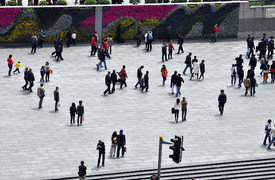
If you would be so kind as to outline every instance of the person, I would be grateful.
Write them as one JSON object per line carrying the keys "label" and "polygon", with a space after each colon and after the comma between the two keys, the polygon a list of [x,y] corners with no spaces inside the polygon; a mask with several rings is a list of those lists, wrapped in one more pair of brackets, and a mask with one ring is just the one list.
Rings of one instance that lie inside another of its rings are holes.
{"label": "person", "polygon": [[185,97],[183,97],[181,103],[182,117],[182,121],[186,121],[187,109],[188,102],[187,102]]}
{"label": "person", "polygon": [[218,98],[218,103],[219,101],[218,108],[219,106],[220,115],[223,115],[224,107],[225,103],[227,102],[227,98],[226,93],[225,95],[223,88],[221,91],[220,89],[220,94]]}
{"label": "person", "polygon": [[43,43],[45,35],[44,34],[43,29],[41,29],[39,35],[39,42],[38,47],[40,45],[41,48],[43,45]]}
{"label": "person", "polygon": [[175,116],[175,120],[177,124],[178,122],[179,111],[181,108],[180,100],[181,99],[177,98],[175,103],[174,106],[174,110],[175,114],[174,112]]}
{"label": "person", "polygon": [[87,168],[84,164],[84,161],[81,161],[81,164],[78,169],[80,170],[78,170],[79,180],[85,180],[86,178],[86,172]]}
{"label": "person", "polygon": [[169,44],[168,51],[169,49],[168,59],[172,59],[172,53],[174,49],[173,43],[171,39],[169,42]]}
{"label": "person", "polygon": [[142,30],[141,26],[137,26],[136,29],[136,34],[137,46],[140,46],[141,44],[142,34]]}
{"label": "person", "polygon": [[71,38],[72,39],[71,44],[75,45],[76,37],[76,33],[77,32],[73,31]]}
{"label": "person", "polygon": [[174,92],[174,88],[176,85],[177,80],[176,82],[177,78],[177,71],[174,71],[174,73],[171,77],[171,81],[170,85],[171,89],[171,93],[173,96]]}
{"label": "person", "polygon": [[200,74],[201,72],[199,79],[203,78],[204,80],[205,67],[204,60],[202,60],[202,62],[200,64]]}
{"label": "person", "polygon": [[104,49],[102,45],[101,47],[98,51],[98,57],[100,61],[97,65],[97,69],[98,71],[100,67],[103,61],[104,64],[105,70],[107,70],[107,66],[105,60],[105,58],[106,54]]}
{"label": "person", "polygon": [[103,93],[105,96],[107,92],[110,94],[111,94],[110,88],[111,84],[111,75],[110,77],[111,72],[109,70],[107,74],[105,77],[105,83],[107,87],[107,88]]}
{"label": "person", "polygon": [[151,51],[152,49],[152,41],[154,40],[153,33],[154,32],[150,31],[148,33],[147,40],[148,44],[147,51]]}
{"label": "person", "polygon": [[263,143],[264,146],[268,145],[266,144],[266,140],[268,139],[270,144],[271,140],[270,135],[271,128],[271,124],[272,120],[270,119],[268,119],[267,123],[265,125],[265,137]]}
{"label": "person", "polygon": [[49,78],[50,73],[50,69],[49,62],[46,62],[45,67],[46,78],[46,82],[50,81]]}
{"label": "person", "polygon": [[232,87],[234,83],[235,86],[236,80],[236,73],[237,75],[236,70],[235,66],[237,65],[233,64],[232,64],[231,71],[231,83]]}
{"label": "person", "polygon": [[70,108],[70,124],[72,127],[72,124],[75,124],[75,116],[76,112],[77,112],[75,103],[73,102]]}
{"label": "person", "polygon": [[161,75],[163,79],[163,85],[165,85],[165,82],[168,75],[168,73],[167,69],[165,65],[162,65],[162,67],[160,71],[161,71]]}
{"label": "person", "polygon": [[252,70],[254,70],[257,65],[257,59],[256,59],[254,54],[253,54],[249,62],[249,65]]}
{"label": "person", "polygon": [[235,58],[236,62],[237,72],[237,74],[240,68],[244,62],[242,58],[242,56],[240,53],[239,57]]}
{"label": "person", "polygon": [[255,88],[256,84],[256,80],[253,75],[251,78],[250,76],[250,94],[251,96],[256,93]]}
{"label": "person", "polygon": [[268,54],[267,58],[269,59],[273,59],[274,49],[274,43],[273,36],[271,36],[269,41],[268,44]]}
{"label": "person", "polygon": [[238,87],[240,88],[244,78],[244,74],[243,67],[242,65],[239,69],[238,73],[236,74],[238,74],[239,82]]}
{"label": "person", "polygon": [[38,40],[37,36],[34,34],[33,34],[32,38],[31,36],[32,46],[31,53],[36,53],[37,44]]}
{"label": "person", "polygon": [[274,83],[275,79],[275,61],[272,61],[272,64],[270,68],[271,78],[271,83]]}
{"label": "person", "polygon": [[116,35],[117,43],[119,44],[121,40],[121,24],[118,25],[116,31],[117,29]]}
{"label": "person", "polygon": [[267,45],[265,41],[265,39],[261,39],[258,44],[258,51],[260,52],[259,55],[260,59],[263,55],[264,57],[266,53],[266,45]]}
{"label": "person", "polygon": [[186,66],[183,72],[184,75],[188,67],[190,68],[190,74],[192,74],[191,58],[192,54],[190,51],[189,55],[186,56],[186,58],[185,62]]}
{"label": "person", "polygon": [[161,47],[162,47],[162,62],[164,62],[164,57],[166,62],[167,60],[168,62],[167,58],[167,48],[166,41],[163,41],[163,43]]}
{"label": "person", "polygon": [[247,94],[248,90],[251,86],[250,79],[248,75],[244,81],[244,86],[246,90],[245,91],[245,97]]}
{"label": "person", "polygon": [[121,71],[120,70],[121,77],[121,81],[120,86],[121,90],[124,83],[125,87],[127,87],[126,80],[126,78],[128,78],[125,68],[127,67],[124,65],[123,64]]}
{"label": "person", "polygon": [[55,59],[57,55],[57,50],[59,41],[59,37],[57,35],[54,41],[54,45],[55,51],[51,53],[52,57],[55,53]]}
{"label": "person", "polygon": [[77,126],[79,126],[79,119],[80,121],[80,126],[82,126],[82,121],[84,114],[84,106],[82,105],[82,101],[79,101],[79,105],[77,107],[77,112],[78,116],[77,121]]}
{"label": "person", "polygon": [[182,46],[184,42],[183,36],[180,34],[178,36],[178,40],[177,44],[179,44],[177,55],[178,54],[180,53],[180,50],[183,54],[184,52],[183,47]]}
{"label": "person", "polygon": [[57,106],[58,108],[59,97],[59,87],[56,87],[56,91],[55,89],[54,93],[55,107],[55,111],[59,111],[58,110]]}
{"label": "person", "polygon": [[149,71],[146,71],[146,73],[144,77],[144,85],[142,89],[141,90],[142,92],[145,88],[145,92],[148,92],[149,84]]}
{"label": "person", "polygon": [[117,80],[117,75],[115,70],[114,69],[111,75],[112,89],[112,91],[110,92],[114,93],[115,91],[115,87]]}
{"label": "person", "polygon": [[271,127],[270,134],[270,135],[272,138],[272,139],[267,148],[268,150],[272,149],[270,147],[273,143],[275,140],[275,127],[274,129],[275,125],[274,123],[274,127]]}
{"label": "person", "polygon": [[98,44],[98,38],[99,40],[98,35],[96,30],[94,34],[95,38],[95,40]]}
{"label": "person", "polygon": [[121,156],[120,155],[120,149],[122,149],[122,157],[124,157],[125,149],[126,142],[126,138],[124,134],[123,135],[123,130],[120,130],[120,133],[117,137],[117,142],[118,146],[117,151],[117,157]]}
{"label": "person", "polygon": [[33,92],[32,89],[33,85],[34,86],[33,82],[35,81],[35,78],[31,68],[29,68],[28,75],[28,79],[30,86],[29,84],[29,88],[26,89],[30,91],[28,92]]}
{"label": "person", "polygon": [[91,56],[94,55],[95,55],[96,51],[96,49],[97,43],[95,39],[95,35],[93,35],[91,39]]}
{"label": "person", "polygon": [[251,37],[249,33],[246,40],[247,46],[247,48],[246,55],[249,56],[249,51],[250,53],[249,48],[249,42],[251,39]]}
{"label": "person", "polygon": [[62,44],[61,40],[59,40],[57,51],[57,59],[55,60],[59,61],[59,57],[62,61],[63,59],[62,55],[63,49],[63,42]]}
{"label": "person", "polygon": [[[110,50],[110,54],[112,54],[112,52],[113,40],[110,34],[107,39],[108,50],[109,49]],[[107,52],[108,52],[108,51],[107,50]]]}
{"label": "person", "polygon": [[16,69],[12,72],[14,73],[18,71],[19,74],[20,72],[20,70],[19,69],[21,64],[19,60],[18,62],[15,63],[15,67]]}
{"label": "person", "polygon": [[178,77],[176,79],[176,89],[177,87],[176,97],[178,97],[178,95],[181,95],[180,88],[181,90],[181,83],[185,83],[184,82],[183,78],[181,78],[181,74],[178,74]]}
{"label": "person", "polygon": [[12,59],[12,55],[9,55],[9,57],[7,59],[9,69],[8,74],[10,77],[11,75],[11,73],[14,62]]}
{"label": "person", "polygon": [[253,36],[250,40],[249,38],[248,45],[249,53],[248,54],[248,58],[250,58],[251,53],[253,57],[254,54],[254,51],[255,47],[254,42],[254,38]]}
{"label": "person", "polygon": [[142,74],[143,76],[142,70],[144,67],[142,64],[137,70],[137,75],[138,81],[135,86],[136,89],[138,85],[141,87],[141,82]]}
{"label": "person", "polygon": [[102,155],[102,166],[104,166],[105,156],[105,146],[104,142],[103,142],[100,140],[99,139],[97,146],[97,148],[96,148],[99,152],[98,160],[97,167],[99,167],[101,158]]}
{"label": "person", "polygon": [[28,67],[25,67],[24,74],[25,85],[21,88],[24,90],[27,90],[28,82],[28,76],[29,72],[28,71]]}
{"label": "person", "polygon": [[149,49],[148,48],[148,39],[147,41],[149,31],[146,31],[145,36],[144,34],[145,42],[145,50]]}
{"label": "person", "polygon": [[44,82],[45,68],[45,66],[42,66],[40,70],[40,73],[41,77],[40,82]]}
{"label": "person", "polygon": [[71,47],[70,46],[72,39],[72,30],[68,30],[67,35],[66,33],[67,41],[67,47]]}
{"label": "person", "polygon": [[265,66],[264,64],[262,71],[263,69],[263,83],[267,83],[268,76],[269,72],[270,66],[268,63],[268,61],[266,61]]}
{"label": "person", "polygon": [[109,152],[110,157],[114,157],[115,155],[117,144],[117,133],[118,132],[114,131],[111,137],[111,143],[110,154]]}
{"label": "person", "polygon": [[37,95],[39,98],[40,99],[39,104],[39,108],[42,108],[43,99],[45,96],[45,88],[44,90],[43,85],[41,82],[40,87],[38,87],[37,91]]}
{"label": "person", "polygon": [[215,24],[213,28],[214,36],[212,38],[212,42],[217,42],[217,36],[219,32],[219,30],[217,24]]}
{"label": "person", "polygon": [[192,80],[193,76],[196,75],[198,80],[199,72],[199,67],[198,60],[195,60],[193,63],[193,73],[191,75],[190,80]]}

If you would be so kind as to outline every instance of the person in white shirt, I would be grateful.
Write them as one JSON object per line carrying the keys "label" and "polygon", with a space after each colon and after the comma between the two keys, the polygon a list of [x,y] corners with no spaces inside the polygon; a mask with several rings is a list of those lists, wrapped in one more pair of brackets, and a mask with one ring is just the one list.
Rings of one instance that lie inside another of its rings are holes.
{"label": "person in white shirt", "polygon": [[267,148],[268,150],[272,149],[270,147],[273,143],[275,140],[275,127],[274,129],[275,125],[274,123],[274,127],[272,127],[270,131],[270,135],[272,138],[272,139]]}
{"label": "person in white shirt", "polygon": [[72,40],[71,44],[75,45],[76,35],[75,30],[72,34]]}
{"label": "person in white shirt", "polygon": [[236,74],[237,74],[235,66],[237,65],[233,64],[232,63],[231,74],[231,84],[233,87],[233,81],[235,86],[236,83]]}
{"label": "person in white shirt", "polygon": [[145,40],[145,48],[147,51],[148,46],[147,35],[148,37],[148,32],[147,30],[144,36]]}
{"label": "person in white shirt", "polygon": [[175,119],[176,123],[178,123],[179,110],[181,109],[180,99],[178,98],[177,97],[176,103],[174,105]]}

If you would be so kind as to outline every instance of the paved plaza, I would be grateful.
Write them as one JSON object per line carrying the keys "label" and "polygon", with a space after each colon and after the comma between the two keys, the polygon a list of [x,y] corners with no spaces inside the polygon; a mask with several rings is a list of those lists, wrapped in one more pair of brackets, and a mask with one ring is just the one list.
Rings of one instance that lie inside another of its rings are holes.
{"label": "paved plaza", "polygon": [[[262,145],[264,135],[264,126],[268,118],[275,120],[274,103],[274,84],[270,84],[270,76],[267,84],[263,84],[258,64],[255,71],[258,84],[255,96],[244,96],[244,88],[239,88],[230,85],[230,70],[235,58],[246,51],[246,41],[226,40],[214,44],[204,41],[194,40],[184,44],[184,54],[177,55],[174,51],[173,59],[165,63],[169,72],[167,84],[163,87],[160,70],[162,65],[161,58],[161,43],[154,43],[152,52],[144,52],[144,46],[136,47],[134,43],[114,45],[111,60],[106,61],[109,70],[120,70],[125,65],[129,77],[127,81],[128,87],[121,90],[118,85],[115,94],[103,96],[103,92],[106,88],[104,80],[107,73],[104,69],[97,71],[95,65],[98,61],[97,57],[91,57],[89,43],[68,48],[64,46],[63,61],[57,62],[50,55],[54,48],[50,46],[37,49],[37,54],[30,54],[31,46],[26,46],[19,48],[0,48],[1,59],[0,66],[0,112],[1,116],[0,131],[0,179],[8,179],[25,180],[77,176],[78,166],[81,160],[85,161],[88,175],[93,174],[152,168],[157,168],[158,146],[159,136],[163,136],[167,142],[176,135],[184,135],[184,150],[181,164],[175,164],[169,157],[172,152],[167,145],[163,145],[162,166],[168,167],[213,162],[220,162],[234,160],[262,158],[274,156],[275,151],[267,151]],[[192,52],[200,61],[204,58],[206,66],[205,80],[189,80],[189,68],[187,75],[183,76],[185,82],[182,87],[182,97],[186,97],[188,103],[187,121],[176,124],[170,110],[176,101],[176,97],[171,95],[171,91],[169,86],[172,73],[176,70],[181,73],[185,66],[184,61],[188,52]],[[124,158],[109,158],[109,152],[112,133],[121,129],[125,130],[127,151]],[[39,99],[35,93],[40,83],[40,68],[48,60],[53,71],[49,82],[43,84],[46,91],[42,109],[38,109],[38,103]],[[85,110],[85,120],[83,127],[69,126],[69,108],[72,102],[78,103],[82,99]],[[144,64],[143,75],[148,69],[150,81],[149,93],[142,93],[134,88],[136,81],[136,69]],[[25,67],[32,67],[36,79],[33,93],[28,93],[20,88],[24,85],[23,72]],[[98,152],[95,147],[99,139],[106,143],[106,154],[105,167],[96,168]],[[21,61],[20,73],[8,77],[7,56],[13,54],[13,61]],[[219,116],[217,99],[220,89],[224,89],[228,99],[223,116]],[[58,112],[54,111],[53,91],[57,85],[60,89],[60,101],[61,105]],[[248,71],[248,59],[244,59],[244,72]]]}

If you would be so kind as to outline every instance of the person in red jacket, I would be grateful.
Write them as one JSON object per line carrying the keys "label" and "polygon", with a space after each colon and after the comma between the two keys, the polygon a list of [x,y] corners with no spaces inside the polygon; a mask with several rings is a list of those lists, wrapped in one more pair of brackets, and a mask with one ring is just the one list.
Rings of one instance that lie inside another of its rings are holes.
{"label": "person in red jacket", "polygon": [[275,61],[272,61],[272,64],[270,69],[271,75],[271,83],[274,83],[275,79]]}
{"label": "person in red jacket", "polygon": [[161,75],[163,79],[163,85],[165,85],[165,83],[168,73],[167,69],[165,65],[163,65],[160,71],[161,71]]}
{"label": "person in red jacket", "polygon": [[124,65],[123,65],[120,73],[121,75],[121,83],[120,87],[122,90],[122,86],[124,83],[125,87],[127,87],[126,80],[126,78],[128,78],[125,68],[127,67]]}
{"label": "person in red jacket", "polygon": [[107,38],[105,38],[103,43],[103,47],[107,57],[108,58],[110,59],[110,56],[108,52],[108,47]]}
{"label": "person in red jacket", "polygon": [[172,59],[172,52],[174,49],[173,45],[172,40],[170,40],[168,50],[169,50],[168,59]]}
{"label": "person in red jacket", "polygon": [[12,68],[14,61],[13,63],[12,56],[13,55],[9,55],[8,59],[7,60],[9,69],[8,74],[10,77],[11,75]]}
{"label": "person in red jacket", "polygon": [[97,41],[96,43],[95,35],[93,35],[91,39],[91,44],[92,48],[91,52],[91,56],[94,55],[95,55],[96,51]]}
{"label": "person in red jacket", "polygon": [[215,24],[213,28],[214,36],[212,38],[212,42],[217,42],[216,37],[217,39],[217,33],[218,35],[219,31],[217,24]]}

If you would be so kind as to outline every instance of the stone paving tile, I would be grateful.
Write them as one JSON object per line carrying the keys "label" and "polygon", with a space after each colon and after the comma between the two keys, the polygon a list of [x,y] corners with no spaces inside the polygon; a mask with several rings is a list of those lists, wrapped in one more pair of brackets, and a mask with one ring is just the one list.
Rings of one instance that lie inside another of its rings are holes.
{"label": "stone paving tile", "polygon": [[[167,142],[176,135],[183,135],[185,150],[181,164],[175,164],[168,156],[173,152],[164,144],[162,163],[163,167],[178,166],[192,164],[245,159],[270,157],[274,153],[266,151],[261,145],[264,137],[264,125],[268,118],[274,118],[273,106],[274,84],[262,84],[259,67],[256,68],[256,76],[259,84],[255,97],[244,96],[244,88],[230,87],[230,65],[235,62],[234,58],[245,51],[246,45],[244,41],[226,41],[213,44],[206,42],[198,43],[194,41],[184,44],[185,53],[180,55],[173,55],[174,59],[165,63],[168,69],[169,75],[166,86],[162,87],[162,79],[160,75],[161,61],[161,43],[153,43],[153,51],[148,53],[143,50],[143,45],[138,49],[131,44],[115,45],[113,49],[112,59],[107,61],[108,70],[120,70],[124,63],[129,77],[127,81],[128,87],[120,90],[118,85],[115,94],[104,97],[101,93],[105,90],[104,79],[107,71],[103,70],[97,71],[95,65],[98,61],[96,57],[89,57],[90,46],[78,46],[64,49],[64,61],[56,62],[49,56],[54,48],[50,47],[39,48],[36,54],[30,54],[30,47],[0,49],[1,58],[0,65],[0,115],[0,179],[43,179],[57,177],[76,176],[79,163],[83,159],[88,167],[88,174],[92,174],[131,170],[157,167],[158,145],[158,139],[161,134]],[[190,50],[200,60],[205,59],[206,65],[205,81],[189,80],[189,74],[183,76],[184,80],[181,97],[186,96],[189,103],[186,122],[176,124],[170,110],[176,99],[170,92],[169,83],[171,74],[176,70],[183,73],[185,57]],[[111,132],[124,129],[127,140],[127,152],[124,158],[108,158]],[[50,82],[44,84],[46,92],[42,109],[38,109],[38,99],[36,92],[40,77],[39,73],[40,67],[48,60],[53,71]],[[85,119],[83,127],[69,126],[69,108],[72,102],[77,102],[82,99],[85,110]],[[143,72],[150,70],[150,85],[148,93],[143,93],[133,88],[136,82],[136,69],[141,65],[145,66]],[[23,83],[23,71],[25,66],[32,68],[36,79],[33,93],[28,93],[21,90]],[[106,167],[96,169],[97,157],[96,143],[100,139],[106,143]],[[9,54],[13,54],[14,61],[21,61],[21,74],[16,74],[7,78],[7,65],[6,60]],[[219,115],[217,105],[217,97],[221,88],[225,89],[228,99],[223,117]],[[56,86],[60,86],[60,111],[55,114],[54,109],[53,92]],[[245,58],[244,71],[248,70],[248,60]]]}

